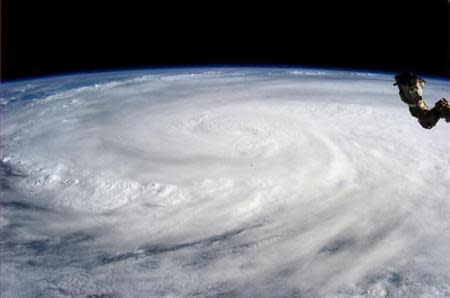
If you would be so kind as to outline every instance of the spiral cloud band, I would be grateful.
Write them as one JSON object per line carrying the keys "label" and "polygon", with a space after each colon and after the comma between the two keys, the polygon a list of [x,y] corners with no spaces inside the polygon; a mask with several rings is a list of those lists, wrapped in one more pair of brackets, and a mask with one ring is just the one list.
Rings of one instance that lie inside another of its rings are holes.
{"label": "spiral cloud band", "polygon": [[[198,69],[122,72],[71,76],[4,84],[2,124],[2,291],[6,297],[429,297],[448,297],[448,127],[443,121],[430,131],[422,129],[400,101],[390,75],[327,70],[244,68]],[[448,91],[448,81],[428,79],[424,97],[438,100]]]}

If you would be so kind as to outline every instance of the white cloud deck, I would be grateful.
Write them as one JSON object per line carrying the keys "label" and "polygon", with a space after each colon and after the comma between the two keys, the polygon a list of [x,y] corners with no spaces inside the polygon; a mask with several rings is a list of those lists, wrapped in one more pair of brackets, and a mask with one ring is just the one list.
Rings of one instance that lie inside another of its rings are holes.
{"label": "white cloud deck", "polygon": [[[5,85],[3,122],[2,289],[5,297],[59,297],[101,295],[105,297],[203,297],[207,296],[278,297],[446,297],[448,293],[448,128],[444,122],[427,132],[416,123],[399,99],[390,75],[319,70],[257,69],[226,69],[202,69],[81,75]],[[448,82],[429,79],[425,97],[440,98],[448,91]]]}

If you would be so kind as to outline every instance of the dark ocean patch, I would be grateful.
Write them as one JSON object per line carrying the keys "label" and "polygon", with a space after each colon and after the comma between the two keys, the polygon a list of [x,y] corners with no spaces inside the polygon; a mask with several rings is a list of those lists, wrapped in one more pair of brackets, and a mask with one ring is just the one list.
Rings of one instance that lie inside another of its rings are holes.
{"label": "dark ocean patch", "polygon": [[321,253],[330,254],[335,254],[341,252],[346,249],[351,247],[351,246],[355,245],[355,240],[350,238],[341,238],[333,241],[322,247],[319,252]]}
{"label": "dark ocean patch", "polygon": [[26,177],[25,173],[16,168],[8,162],[0,161],[0,184],[2,191],[8,190],[12,190],[13,189],[13,185],[12,184],[15,179],[22,179]]}
{"label": "dark ocean patch", "polygon": [[90,294],[85,297],[88,298],[118,298],[121,296],[115,295],[117,294],[107,293],[102,293],[100,294]]}
{"label": "dark ocean patch", "polygon": [[57,238],[48,238],[36,240],[24,241],[4,241],[1,248],[13,251],[23,251],[21,250],[31,251],[31,256],[40,256],[51,255],[55,257],[62,255],[70,255],[77,251],[84,242],[93,241],[94,237],[91,235],[79,232],[75,232],[65,236]]}
{"label": "dark ocean patch", "polygon": [[20,210],[25,211],[23,210],[30,211],[43,211],[48,210],[44,207],[33,203],[22,201],[2,201],[4,202],[0,202],[0,206],[3,208],[10,208],[16,210]]}
{"label": "dark ocean patch", "polygon": [[[256,228],[262,225],[257,225],[246,228],[236,229],[228,232],[195,241],[171,245],[163,244],[157,244],[144,246],[135,251],[115,254],[104,254],[98,257],[98,265],[105,265],[130,259],[136,259],[144,257],[155,256],[162,254],[178,251],[195,247],[208,248],[215,244],[226,242],[235,237],[250,229]],[[217,254],[206,251],[203,251],[196,256],[202,260],[209,259],[213,259]]]}
{"label": "dark ocean patch", "polygon": [[2,161],[0,163],[0,172],[3,178],[12,177],[14,177],[25,178],[26,176],[23,172],[16,168],[8,162]]}

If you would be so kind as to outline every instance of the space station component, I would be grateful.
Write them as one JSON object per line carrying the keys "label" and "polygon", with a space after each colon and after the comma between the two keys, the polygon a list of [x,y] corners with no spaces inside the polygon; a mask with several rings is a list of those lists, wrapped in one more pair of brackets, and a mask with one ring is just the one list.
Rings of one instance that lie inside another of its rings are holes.
{"label": "space station component", "polygon": [[409,110],[412,116],[419,119],[417,120],[423,128],[430,129],[435,126],[439,119],[443,118],[446,122],[450,122],[450,105],[447,100],[443,98],[436,102],[433,108],[429,109],[423,97],[423,91],[426,81],[420,77],[417,76],[411,72],[405,72],[395,76],[395,81],[394,86],[397,85],[399,89],[399,93],[401,100],[409,106]]}

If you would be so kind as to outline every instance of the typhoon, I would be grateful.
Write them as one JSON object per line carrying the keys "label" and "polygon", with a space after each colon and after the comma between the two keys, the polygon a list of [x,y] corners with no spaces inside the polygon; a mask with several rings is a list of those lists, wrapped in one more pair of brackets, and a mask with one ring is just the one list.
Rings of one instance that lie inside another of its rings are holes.
{"label": "typhoon", "polygon": [[[420,79],[401,93],[421,122],[433,124],[433,130],[426,130],[412,121],[392,84],[392,74],[342,70],[287,68],[229,68],[158,69],[70,75],[2,84],[1,103],[1,246],[1,291],[4,298],[125,297],[448,297],[448,124],[428,117],[420,97]],[[439,98],[448,91],[449,81],[438,78],[427,78],[427,97]]]}

